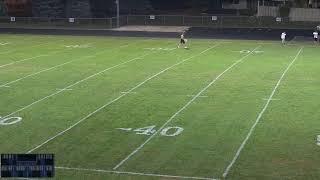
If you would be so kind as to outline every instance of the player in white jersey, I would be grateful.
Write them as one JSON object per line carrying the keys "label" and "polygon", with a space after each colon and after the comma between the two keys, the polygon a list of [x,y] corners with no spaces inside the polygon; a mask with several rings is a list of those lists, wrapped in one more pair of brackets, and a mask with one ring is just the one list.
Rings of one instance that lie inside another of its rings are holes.
{"label": "player in white jersey", "polygon": [[183,32],[180,37],[180,42],[178,46],[179,49],[181,45],[184,45],[184,48],[187,48],[186,42],[187,44],[187,38],[186,40]]}
{"label": "player in white jersey", "polygon": [[314,42],[317,43],[318,41],[318,32],[316,30],[314,33],[313,31]]}
{"label": "player in white jersey", "polygon": [[281,35],[282,44],[285,44],[286,34],[286,32],[283,32]]}

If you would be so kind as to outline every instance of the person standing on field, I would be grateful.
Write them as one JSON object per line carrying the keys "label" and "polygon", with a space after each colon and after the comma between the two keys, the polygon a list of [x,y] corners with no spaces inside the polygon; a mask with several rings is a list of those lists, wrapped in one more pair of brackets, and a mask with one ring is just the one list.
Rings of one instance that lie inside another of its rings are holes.
{"label": "person standing on field", "polygon": [[314,42],[317,43],[318,43],[319,39],[318,41],[318,32],[316,31],[313,32]]}
{"label": "person standing on field", "polygon": [[184,48],[187,48],[186,41],[187,43],[187,38],[186,40],[183,32],[180,37],[180,42],[178,46],[179,49],[181,45],[184,45]]}
{"label": "person standing on field", "polygon": [[285,44],[286,36],[286,32],[283,32],[281,35],[282,44],[284,45]]}

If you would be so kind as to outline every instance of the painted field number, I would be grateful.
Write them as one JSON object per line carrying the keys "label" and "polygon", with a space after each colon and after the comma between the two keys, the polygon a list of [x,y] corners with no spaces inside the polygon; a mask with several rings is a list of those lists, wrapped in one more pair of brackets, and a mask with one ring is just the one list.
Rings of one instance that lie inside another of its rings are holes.
{"label": "painted field number", "polygon": [[165,128],[159,133],[163,136],[176,136],[180,134],[184,129],[180,127],[168,127],[166,128]]}
{"label": "painted field number", "polygon": [[0,116],[0,125],[6,126],[7,125],[12,125],[21,121],[23,119],[20,117],[13,117],[1,118]]}
{"label": "painted field number", "polygon": [[136,131],[136,134],[145,135],[151,135],[157,131],[154,129],[156,126],[146,126],[148,127],[139,128],[134,130],[135,133]]}
{"label": "painted field number", "polygon": [[319,147],[320,145],[320,135],[317,136],[317,141],[316,143]]}
{"label": "painted field number", "polygon": [[87,48],[91,47],[87,44],[83,45],[65,45],[66,48]]}
{"label": "painted field number", "polygon": [[242,50],[240,51],[236,51],[242,54],[247,54],[252,53],[259,54],[264,52],[265,51],[261,51],[255,50],[256,51],[246,50]]}
{"label": "painted field number", "polygon": [[[132,131],[139,135],[145,135],[149,136],[157,132],[156,127],[154,124],[153,126],[149,126],[135,129],[129,128],[117,128],[118,130],[127,131]],[[182,133],[184,129],[181,127],[166,127],[160,131],[160,135],[162,136],[166,136],[171,137],[176,136]]]}

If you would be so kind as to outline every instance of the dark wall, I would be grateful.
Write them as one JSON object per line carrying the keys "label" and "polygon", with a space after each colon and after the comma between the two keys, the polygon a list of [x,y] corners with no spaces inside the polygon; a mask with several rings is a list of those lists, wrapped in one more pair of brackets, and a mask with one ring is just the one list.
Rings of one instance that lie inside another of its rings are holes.
{"label": "dark wall", "polygon": [[222,9],[222,0],[209,0],[210,2],[209,1],[210,7],[209,9]]}
{"label": "dark wall", "polygon": [[[116,12],[115,0],[13,0],[0,0],[1,1],[7,2],[7,9],[11,16],[24,16],[47,17],[99,17],[99,18],[115,16]],[[120,0],[120,8],[121,14],[148,14],[155,13],[164,14],[168,13],[185,14],[192,14],[195,10],[194,14],[200,13],[208,10],[209,13],[222,12],[222,0]],[[29,2],[25,4],[20,4],[23,2]],[[183,11],[188,10],[187,13]]]}
{"label": "dark wall", "polygon": [[160,10],[158,9],[163,10],[179,9],[184,8],[185,4],[185,2],[183,2],[180,0],[151,0],[151,3],[154,8],[155,9]]}
{"label": "dark wall", "polygon": [[4,0],[4,3],[6,7],[7,15],[12,16],[31,16],[32,14],[32,4],[31,0],[14,0],[16,1],[8,0]]}
{"label": "dark wall", "polygon": [[115,5],[114,0],[90,0],[92,16],[95,17],[102,18],[106,17],[111,16],[114,14],[115,10]]}

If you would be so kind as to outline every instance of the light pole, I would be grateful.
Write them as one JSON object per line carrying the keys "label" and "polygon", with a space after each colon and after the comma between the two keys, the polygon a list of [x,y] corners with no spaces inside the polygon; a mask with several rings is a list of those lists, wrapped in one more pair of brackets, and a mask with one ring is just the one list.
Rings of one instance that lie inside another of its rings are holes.
{"label": "light pole", "polygon": [[119,17],[120,19],[120,11],[119,13],[120,10],[119,5],[120,7],[119,0],[115,0],[117,12],[117,16],[116,14],[117,18],[116,16],[117,21],[117,25],[118,29],[120,26],[120,22],[118,21],[120,21]]}

